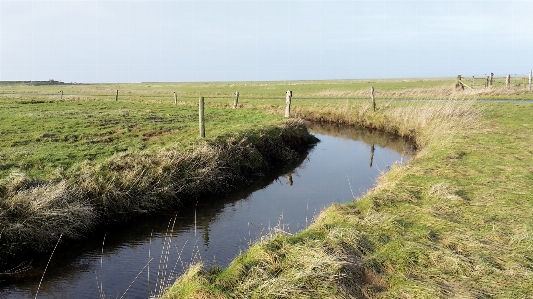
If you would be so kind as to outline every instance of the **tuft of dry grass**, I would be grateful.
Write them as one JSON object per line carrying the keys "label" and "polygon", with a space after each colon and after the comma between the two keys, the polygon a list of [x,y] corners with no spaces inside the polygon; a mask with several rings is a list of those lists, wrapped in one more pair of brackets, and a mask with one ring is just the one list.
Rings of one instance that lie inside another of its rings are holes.
{"label": "tuft of dry grass", "polygon": [[[57,183],[45,182],[24,185],[23,189],[19,189],[0,203],[0,223],[2,227],[2,246],[3,257],[7,258],[1,262],[6,262],[17,253],[23,251],[32,251],[43,252],[49,249],[55,242],[60,234],[70,239],[79,238],[84,233],[94,227],[97,215],[87,199],[83,195],[81,189],[69,185],[64,180]],[[17,179],[14,184],[21,183]],[[16,189],[11,187],[7,189]]]}

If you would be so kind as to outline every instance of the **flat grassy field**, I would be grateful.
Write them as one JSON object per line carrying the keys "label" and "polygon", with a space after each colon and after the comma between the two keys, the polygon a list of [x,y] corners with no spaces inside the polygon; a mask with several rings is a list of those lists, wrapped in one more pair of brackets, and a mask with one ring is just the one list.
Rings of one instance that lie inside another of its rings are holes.
{"label": "flat grassy field", "polygon": [[44,98],[53,99],[60,99],[63,90],[63,99],[72,100],[115,100],[116,90],[119,90],[119,100],[141,102],[173,103],[175,91],[179,101],[196,101],[200,95],[213,100],[218,100],[227,105],[232,105],[235,91],[239,91],[241,100],[274,99],[284,100],[286,89],[293,90],[293,99],[368,99],[370,95],[370,86],[375,88],[376,99],[477,99],[481,97],[485,99],[533,99],[533,94],[527,90],[522,78],[513,78],[510,88],[505,88],[504,78],[495,78],[492,88],[484,88],[484,80],[476,79],[473,85],[471,79],[463,79],[468,86],[463,91],[455,88],[456,78],[435,78],[431,79],[415,78],[413,79],[381,79],[359,80],[305,81],[228,82],[208,82],[174,83],[170,82],[107,84],[75,84],[34,86],[27,84],[12,84],[0,82],[0,98],[19,98],[40,100]]}
{"label": "flat grassy field", "polygon": [[[120,152],[131,151],[150,150],[154,151],[164,147],[170,146],[186,150],[191,148],[194,143],[199,141],[198,116],[198,109],[194,103],[175,105],[171,102],[165,103],[154,103],[130,101],[86,100],[63,100],[38,97],[30,99],[0,98],[0,178],[6,177],[15,167],[33,176],[46,177],[58,168],[68,169],[72,165],[86,160],[95,161],[101,160]],[[282,117],[254,110],[213,108],[208,105],[205,112],[207,138],[213,138],[221,135],[242,131],[256,125],[281,124]]]}

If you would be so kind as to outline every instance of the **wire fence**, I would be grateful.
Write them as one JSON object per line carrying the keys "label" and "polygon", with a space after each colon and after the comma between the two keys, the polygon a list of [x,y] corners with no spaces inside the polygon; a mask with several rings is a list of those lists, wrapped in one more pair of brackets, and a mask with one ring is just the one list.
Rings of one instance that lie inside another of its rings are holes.
{"label": "wire fence", "polygon": [[458,80],[464,85],[471,88],[476,89],[492,87],[505,87],[522,88],[526,89],[531,90],[532,71],[526,73],[504,74],[496,74],[492,73],[480,75],[474,75],[466,76],[458,75]]}

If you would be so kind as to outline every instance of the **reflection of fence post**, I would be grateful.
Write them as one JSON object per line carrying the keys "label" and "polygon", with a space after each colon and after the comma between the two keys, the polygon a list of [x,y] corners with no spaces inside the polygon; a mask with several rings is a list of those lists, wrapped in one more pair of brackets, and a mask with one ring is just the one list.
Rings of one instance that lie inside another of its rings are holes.
{"label": "reflection of fence post", "polygon": [[238,105],[239,93],[237,90],[235,93],[235,96],[233,108],[236,109]]}
{"label": "reflection of fence post", "polygon": [[294,185],[293,184],[292,174],[290,173],[286,175],[287,180],[287,184],[290,186]]}
{"label": "reflection of fence post", "polygon": [[204,97],[200,97],[199,100],[199,127],[200,137],[203,138],[205,137],[205,126],[204,107]]}
{"label": "reflection of fence post", "polygon": [[286,95],[286,104],[285,113],[285,117],[290,117],[290,108],[292,96],[292,92],[291,90],[287,90]]}
{"label": "reflection of fence post", "polygon": [[373,107],[373,110],[375,113],[376,109],[376,104],[374,96],[374,89],[372,86],[370,89],[371,98]]}
{"label": "reflection of fence post", "polygon": [[533,71],[529,70],[529,89],[531,92],[531,72]]}
{"label": "reflection of fence post", "polygon": [[177,105],[177,96],[176,92],[172,93],[174,94],[174,105]]}
{"label": "reflection of fence post", "polygon": [[492,86],[493,82],[493,77],[494,75],[491,71],[489,79],[489,85]]}
{"label": "reflection of fence post", "polygon": [[373,159],[375,150],[375,146],[373,143],[371,146],[371,151],[370,164],[370,168],[371,168],[373,164]]}
{"label": "reflection of fence post", "polygon": [[116,94],[115,101],[118,101],[118,98],[119,90],[116,90]]}
{"label": "reflection of fence post", "polygon": [[510,85],[511,77],[509,73],[506,77],[506,87],[509,88],[510,88]]}

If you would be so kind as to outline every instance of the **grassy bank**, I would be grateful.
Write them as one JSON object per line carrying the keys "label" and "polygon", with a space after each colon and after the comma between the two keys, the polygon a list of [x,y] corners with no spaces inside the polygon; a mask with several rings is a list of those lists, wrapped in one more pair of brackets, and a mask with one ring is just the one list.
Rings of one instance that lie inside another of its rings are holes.
{"label": "grassy bank", "polygon": [[144,213],[171,207],[192,200],[200,200],[206,195],[225,193],[250,183],[253,178],[269,171],[276,165],[283,165],[299,159],[305,150],[316,141],[301,122],[251,109],[233,109],[206,107],[207,138],[203,141],[198,138],[197,110],[196,106],[151,103],[80,100],[49,100],[42,98],[2,99],[0,117],[2,121],[0,203],[0,265],[26,253],[41,253],[51,249],[61,234],[65,241],[78,239],[92,230],[112,220],[126,218],[133,213]]}
{"label": "grassy bank", "polygon": [[358,201],[343,205],[334,205],[320,214],[315,223],[297,235],[274,235],[255,244],[250,250],[236,258],[228,268],[203,268],[199,265],[190,268],[166,294],[164,298],[478,298],[527,298],[533,291],[533,257],[532,253],[533,207],[533,168],[533,138],[531,134],[533,108],[532,104],[459,102],[443,103],[392,103],[381,105],[376,113],[371,112],[369,104],[338,101],[334,102],[316,102],[293,109],[298,116],[308,119],[359,125],[386,130],[413,139],[420,148],[416,158],[404,166],[396,167],[382,177],[374,189]]}

